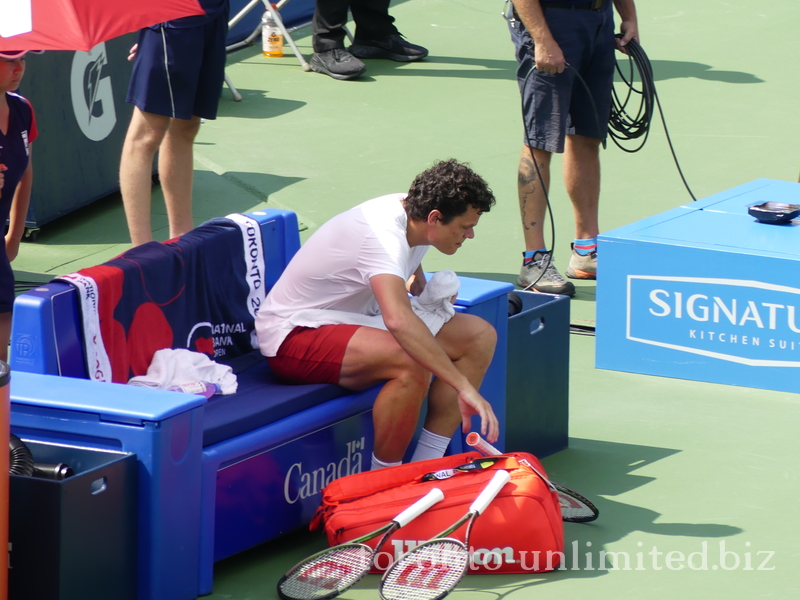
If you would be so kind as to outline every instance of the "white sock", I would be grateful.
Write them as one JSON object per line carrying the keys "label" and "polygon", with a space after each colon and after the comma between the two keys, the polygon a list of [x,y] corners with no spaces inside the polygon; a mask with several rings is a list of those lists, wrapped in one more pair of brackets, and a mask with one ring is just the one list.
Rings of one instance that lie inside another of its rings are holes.
{"label": "white sock", "polygon": [[371,462],[371,470],[375,470],[387,467],[402,465],[402,461],[396,462],[384,462],[380,460],[375,457],[373,452]]}
{"label": "white sock", "polygon": [[445,437],[431,432],[423,428],[413,455],[410,462],[439,458],[443,457],[446,451],[450,441],[450,437]]}

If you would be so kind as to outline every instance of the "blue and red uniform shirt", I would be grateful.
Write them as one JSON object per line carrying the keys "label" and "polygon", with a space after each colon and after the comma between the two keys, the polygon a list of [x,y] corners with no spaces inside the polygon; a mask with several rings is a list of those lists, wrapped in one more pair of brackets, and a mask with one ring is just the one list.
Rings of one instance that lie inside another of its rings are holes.
{"label": "blue and red uniform shirt", "polygon": [[29,163],[30,145],[36,138],[38,134],[33,109],[27,99],[13,92],[7,92],[6,97],[9,107],[9,117],[8,130],[5,136],[0,130],[0,164],[5,165],[6,169],[3,173],[4,177],[4,185],[1,191],[2,195],[0,199],[0,222],[4,223],[8,217],[15,191]]}

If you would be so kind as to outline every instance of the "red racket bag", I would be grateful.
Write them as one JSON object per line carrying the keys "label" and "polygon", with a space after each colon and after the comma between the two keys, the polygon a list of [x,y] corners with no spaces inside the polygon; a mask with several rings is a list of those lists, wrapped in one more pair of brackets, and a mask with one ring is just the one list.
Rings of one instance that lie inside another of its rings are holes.
{"label": "red racket bag", "polygon": [[[445,530],[466,513],[472,503],[498,469],[508,470],[512,478],[475,523],[470,540],[470,573],[527,573],[556,569],[563,559],[563,525],[557,494],[530,468],[520,464],[517,458],[526,459],[545,473],[538,460],[529,453],[510,453],[501,457],[484,457],[475,451],[437,459],[417,462],[346,476],[331,482],[323,491],[323,500],[310,525],[312,531],[323,527],[331,546],[365,535],[387,523],[403,510],[436,486],[443,491],[445,498],[431,509],[393,534],[374,561],[372,573],[380,573],[405,552]],[[464,541],[466,526],[462,526],[450,536]],[[469,467],[474,459],[481,459],[482,468]],[[424,477],[436,472],[440,478]],[[378,539],[367,542],[374,547]]]}

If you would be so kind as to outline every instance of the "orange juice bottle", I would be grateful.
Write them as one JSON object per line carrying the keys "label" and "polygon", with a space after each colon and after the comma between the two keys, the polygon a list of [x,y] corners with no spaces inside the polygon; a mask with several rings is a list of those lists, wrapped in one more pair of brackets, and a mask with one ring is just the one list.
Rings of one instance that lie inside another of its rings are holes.
{"label": "orange juice bottle", "polygon": [[266,57],[283,57],[283,46],[284,42],[282,33],[271,13],[267,10],[262,18],[262,39],[263,55]]}

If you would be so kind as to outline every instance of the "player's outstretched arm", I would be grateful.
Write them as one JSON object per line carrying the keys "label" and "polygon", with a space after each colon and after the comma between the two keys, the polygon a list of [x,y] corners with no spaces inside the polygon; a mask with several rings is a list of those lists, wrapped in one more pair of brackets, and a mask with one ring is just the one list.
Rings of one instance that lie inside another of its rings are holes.
{"label": "player's outstretched arm", "polygon": [[406,353],[425,368],[457,391],[464,432],[469,431],[471,416],[478,415],[481,419],[481,433],[491,441],[496,441],[499,435],[499,424],[490,404],[485,400],[464,375],[460,372],[421,319],[413,312],[403,280],[398,276],[384,274],[371,277],[370,283],[381,310],[386,327]]}

